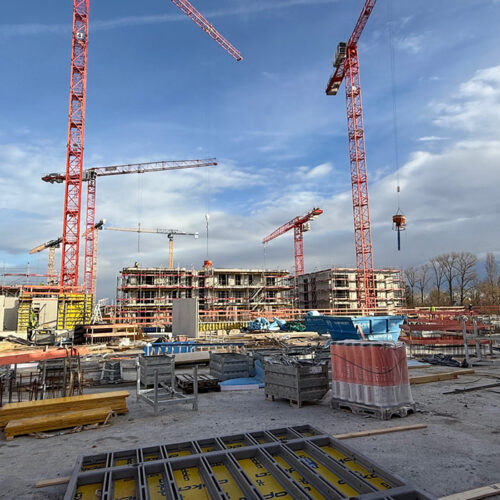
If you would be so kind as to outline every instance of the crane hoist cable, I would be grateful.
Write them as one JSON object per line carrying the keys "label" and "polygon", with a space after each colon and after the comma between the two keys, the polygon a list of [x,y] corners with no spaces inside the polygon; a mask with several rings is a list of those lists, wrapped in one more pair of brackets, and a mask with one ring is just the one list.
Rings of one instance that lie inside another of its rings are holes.
{"label": "crane hoist cable", "polygon": [[393,4],[393,0],[388,0],[387,4],[389,49],[390,59],[391,86],[393,118],[394,157],[396,177],[396,213],[392,216],[393,230],[397,231],[397,242],[398,252],[401,248],[401,232],[406,229],[406,217],[402,212],[400,206],[400,182],[399,143],[398,131],[397,108],[396,83],[396,68],[395,59],[394,36],[394,27]]}

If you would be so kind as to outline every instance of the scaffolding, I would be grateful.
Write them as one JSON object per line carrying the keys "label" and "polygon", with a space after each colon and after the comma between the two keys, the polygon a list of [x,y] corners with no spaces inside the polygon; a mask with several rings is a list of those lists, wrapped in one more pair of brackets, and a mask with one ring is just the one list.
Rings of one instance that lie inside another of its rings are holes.
{"label": "scaffolding", "polygon": [[274,270],[230,269],[204,268],[200,270],[180,268],[175,269],[130,267],[122,269],[117,283],[116,316],[123,321],[146,325],[159,325],[171,322],[172,300],[182,298],[198,298],[200,314],[217,321],[220,316],[220,312],[224,312],[226,317],[236,317],[239,311],[263,312],[292,306],[291,292],[293,288],[288,271]]}
{"label": "scaffolding", "polygon": [[[298,298],[298,307],[302,309],[340,309],[351,315],[353,309],[358,309],[357,273],[355,268],[332,268],[298,276],[297,292]],[[382,310],[397,311],[403,307],[404,299],[404,285],[400,269],[374,269],[377,304],[372,313],[378,313]]]}

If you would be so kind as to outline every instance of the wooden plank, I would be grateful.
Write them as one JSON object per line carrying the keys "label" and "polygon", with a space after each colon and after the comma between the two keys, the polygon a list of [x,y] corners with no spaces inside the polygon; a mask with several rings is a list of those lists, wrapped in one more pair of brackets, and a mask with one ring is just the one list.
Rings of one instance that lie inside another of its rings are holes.
{"label": "wooden plank", "polygon": [[454,494],[442,497],[438,500],[476,500],[498,495],[500,495],[500,483],[496,483],[491,485]]}
{"label": "wooden plank", "polygon": [[175,364],[178,365],[187,364],[204,363],[208,363],[210,359],[210,353],[207,351],[197,351],[189,353],[175,353]]}
{"label": "wooden plank", "polygon": [[[0,366],[2,365],[19,364],[51,359],[66,358],[68,354],[67,350],[63,348],[52,348],[45,350],[37,349],[33,349],[29,351],[13,351],[0,353]],[[88,353],[87,347],[77,347],[79,348],[74,348],[70,351],[72,355],[83,355]]]}
{"label": "wooden plank", "polygon": [[69,428],[82,425],[94,424],[104,422],[113,411],[109,406],[102,408],[97,408],[79,411],[69,411],[20,419],[10,420],[4,430],[4,434],[7,439],[26,434]]}
{"label": "wooden plank", "polygon": [[109,407],[118,414],[127,413],[126,398],[131,394],[127,391],[110,391],[112,392],[95,393],[86,395],[30,401],[15,403],[9,403],[0,408],[0,428],[5,427],[10,420],[52,413],[56,413],[64,411],[68,409],[75,410],[83,410],[102,407]]}
{"label": "wooden plank", "polygon": [[426,424],[415,424],[413,425],[392,427],[388,428],[376,429],[349,433],[332,435],[335,439],[348,439],[362,437],[384,434],[398,432],[428,428]]}
{"label": "wooden plank", "polygon": [[57,485],[68,484],[71,478],[68,476],[63,476],[65,477],[55,478],[51,479],[41,480],[35,483],[35,487],[37,488],[41,488],[53,486]]}
{"label": "wooden plank", "polygon": [[487,390],[485,389],[500,387],[500,383],[492,383],[494,384],[490,384],[460,389],[456,389],[452,391],[448,391],[443,393],[444,394],[456,394],[475,391],[480,390]]}
{"label": "wooden plank", "polygon": [[410,384],[418,384],[455,379],[462,375],[467,375],[476,373],[473,369],[465,369],[463,370],[458,370],[450,372],[445,372],[427,375],[419,376],[409,377]]}

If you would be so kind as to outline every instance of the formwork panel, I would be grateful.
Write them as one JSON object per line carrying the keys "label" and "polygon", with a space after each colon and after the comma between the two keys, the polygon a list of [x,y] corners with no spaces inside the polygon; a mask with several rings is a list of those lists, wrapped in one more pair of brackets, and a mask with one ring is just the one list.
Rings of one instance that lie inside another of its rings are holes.
{"label": "formwork panel", "polygon": [[339,441],[308,425],[288,427],[179,443],[157,445],[88,456],[78,457],[64,500],[81,500],[101,498],[105,500],[131,498],[138,500],[163,499],[175,500],[200,499],[214,500],[283,498],[298,499],[330,499],[357,498],[369,500],[388,498],[395,500],[422,500],[434,498],[409,486],[405,482]]}

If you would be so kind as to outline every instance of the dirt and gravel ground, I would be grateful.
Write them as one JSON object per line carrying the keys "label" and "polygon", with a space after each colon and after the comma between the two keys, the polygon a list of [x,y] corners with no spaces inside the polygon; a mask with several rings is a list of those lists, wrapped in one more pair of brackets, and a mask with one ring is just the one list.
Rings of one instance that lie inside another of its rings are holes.
{"label": "dirt and gravel ground", "polygon": [[[326,401],[320,404],[311,404],[298,409],[291,408],[285,401],[266,401],[263,390],[222,392],[200,394],[199,411],[193,412],[190,405],[178,405],[165,410],[157,417],[153,416],[152,408],[136,401],[134,388],[118,386],[106,390],[127,389],[131,394],[128,399],[129,415],[117,417],[109,427],[43,439],[27,436],[8,441],[0,437],[0,499],[58,499],[63,497],[65,490],[64,485],[37,490],[33,487],[38,480],[70,475],[76,458],[79,454],[92,454],[153,444],[182,441],[293,425],[310,424],[327,433],[342,433],[394,426],[422,423],[428,425],[427,429],[352,439],[346,443],[410,483],[439,497],[457,492],[500,482],[500,388],[457,394],[442,394],[450,390],[500,382],[500,366],[476,368],[476,374],[463,376],[454,381],[438,382],[412,386],[412,392],[418,408],[417,414],[388,421],[332,410]],[[444,367],[411,370],[412,376],[452,370]]]}

